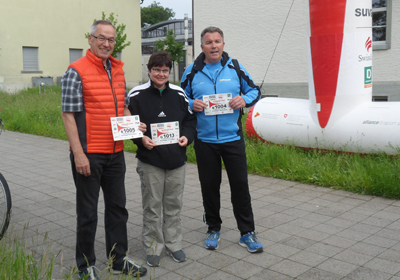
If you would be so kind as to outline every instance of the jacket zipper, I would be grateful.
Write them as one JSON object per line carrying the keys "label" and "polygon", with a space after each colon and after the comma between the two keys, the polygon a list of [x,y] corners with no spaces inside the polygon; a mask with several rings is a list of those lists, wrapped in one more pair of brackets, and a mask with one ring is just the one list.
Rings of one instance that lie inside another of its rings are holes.
{"label": "jacket zipper", "polygon": [[[219,141],[219,137],[218,124],[218,115],[216,115],[216,131],[217,141]],[[214,86],[215,96],[217,93],[216,86],[216,82],[215,81]]]}
{"label": "jacket zipper", "polygon": [[[110,76],[108,73],[107,69],[104,70],[106,71],[108,78],[109,76],[109,80],[111,88],[111,89],[113,96],[115,108],[116,113],[116,117],[118,117],[118,102],[117,97],[115,91],[113,87],[112,78],[112,71],[110,68]],[[116,141],[114,141],[113,153],[115,153],[116,145]]]}
{"label": "jacket zipper", "polygon": [[[214,86],[215,96],[217,93],[216,84],[219,76],[225,66],[220,65],[222,66],[222,67],[220,71],[216,77],[214,84]],[[218,122],[218,115],[216,115],[216,129],[217,141],[219,141],[219,137]]]}
{"label": "jacket zipper", "polygon": [[[201,70],[201,72],[204,72],[202,73],[206,75],[204,76],[206,76],[213,82],[214,86],[214,90],[215,94],[214,92],[215,96],[217,94],[216,83],[217,79],[218,81],[218,77],[222,71],[225,66],[220,65],[222,66],[222,67],[215,80],[215,83],[211,78],[211,77],[207,75],[204,71]],[[216,115],[216,131],[217,141],[219,141],[218,123],[218,115]]]}
{"label": "jacket zipper", "polygon": [[160,109],[162,113],[163,111],[163,91],[160,91],[159,89],[160,101]]}

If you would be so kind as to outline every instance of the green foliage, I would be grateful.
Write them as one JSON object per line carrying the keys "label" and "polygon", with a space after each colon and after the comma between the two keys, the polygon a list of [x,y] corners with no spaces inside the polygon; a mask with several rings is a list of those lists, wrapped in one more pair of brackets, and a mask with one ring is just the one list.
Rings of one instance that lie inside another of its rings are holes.
{"label": "green foliage", "polygon": [[[400,199],[400,158],[396,156],[390,156],[382,153],[366,155],[338,153],[331,151],[324,151],[312,149],[306,150],[288,145],[280,145],[268,144],[256,139],[249,139],[244,129],[246,145],[248,168],[249,173],[265,176],[340,189],[358,193]],[[6,125],[4,129],[67,140],[61,118],[61,87],[47,87],[41,95],[38,88],[34,88],[12,95],[0,92],[0,103],[1,117]],[[188,162],[196,163],[193,145],[189,145],[187,149]],[[125,140],[125,151],[135,152],[137,148],[130,140]],[[241,119],[245,128],[246,115]]]}
{"label": "green foliage", "polygon": [[175,14],[172,9],[162,7],[159,2],[154,1],[150,6],[146,7],[141,7],[141,27],[144,27],[146,23],[147,24],[152,25],[156,23],[168,20],[174,17],[176,15]]}
{"label": "green foliage", "polygon": [[155,44],[156,49],[159,50],[163,50],[167,52],[171,57],[172,61],[177,62],[181,62],[184,57],[184,44],[181,42],[177,42],[176,39],[176,35],[174,35],[173,30],[169,29],[167,32],[166,38],[163,40],[158,40]]}
{"label": "green foliage", "polygon": [[0,92],[0,96],[1,104],[0,103],[1,117],[5,125],[5,129],[26,133],[55,138],[67,140],[64,129],[63,123],[61,117],[61,88],[55,86],[53,87],[48,87],[39,94],[39,88],[37,87],[24,90],[17,94],[9,95],[10,94]]}
{"label": "green foliage", "polygon": [[[173,30],[169,29],[167,32],[166,38],[163,40],[158,40],[155,44],[156,49],[159,50],[163,50],[167,52],[170,56],[173,62],[180,62],[183,60],[185,54],[184,51],[184,44],[181,42],[177,42],[175,38],[176,38],[176,35],[174,35]],[[173,70],[174,68],[174,63],[173,64]],[[175,76],[174,74],[174,78],[175,80]]]}
{"label": "green foliage", "polygon": [[342,153],[312,149],[307,150],[288,145],[278,145],[265,143],[256,139],[247,139],[246,146],[249,173],[293,181],[345,190],[351,192],[385,197],[390,198],[400,198],[400,162],[399,157],[387,155],[383,153],[366,155]]}
{"label": "green foliage", "polygon": [[[42,280],[61,279],[70,280],[78,278],[78,268],[74,265],[68,269],[65,268],[63,262],[63,251],[61,250],[54,254],[53,243],[48,240],[48,233],[41,234],[37,229],[34,232],[28,228],[28,224],[26,222],[21,230],[15,230],[13,224],[6,233],[3,239],[0,240],[0,279],[15,280]],[[126,280],[141,279],[139,275],[136,278],[131,275],[121,275],[115,277],[110,273],[109,268],[112,267],[113,258],[109,257],[107,267],[103,270],[98,272],[98,276],[102,279],[113,280],[111,279]],[[55,268],[61,268],[61,271],[57,271]],[[149,279],[154,279],[151,274]]]}
{"label": "green foliage", "polygon": [[137,147],[133,142],[132,140],[124,140],[124,150],[128,152],[135,153],[136,153]]}
{"label": "green foliage", "polygon": [[[102,20],[108,20],[115,26],[116,30],[116,41],[112,55],[115,59],[117,57],[117,53],[122,51],[124,49],[132,43],[130,41],[126,42],[127,36],[124,32],[126,28],[126,24],[118,24],[117,18],[119,16],[117,15],[114,16],[114,13],[110,13],[110,14],[107,18],[105,13],[103,10],[102,15]],[[85,35],[86,39],[87,37],[88,39],[89,33],[88,31]],[[98,21],[95,18],[93,22]]]}
{"label": "green foliage", "polygon": [[[52,275],[54,267],[55,260],[58,254],[53,254],[50,249],[52,244],[47,242],[47,233],[43,236],[38,233],[30,239],[36,250],[27,250],[27,246],[24,242],[24,235],[21,236],[14,232],[11,228],[0,242],[0,271],[1,279],[52,279]],[[25,227],[22,234],[24,234],[27,228]]]}

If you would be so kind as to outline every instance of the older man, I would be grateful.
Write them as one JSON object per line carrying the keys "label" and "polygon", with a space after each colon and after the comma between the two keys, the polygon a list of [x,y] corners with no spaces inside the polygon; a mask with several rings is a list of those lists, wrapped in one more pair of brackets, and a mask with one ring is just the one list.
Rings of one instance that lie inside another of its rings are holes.
{"label": "older man", "polygon": [[93,24],[90,31],[89,40],[90,47],[85,56],[70,65],[62,80],[62,117],[71,150],[70,157],[73,177],[76,188],[77,218],[77,230],[76,259],[79,275],[83,279],[98,279],[94,267],[96,259],[95,255],[94,244],[97,225],[97,208],[100,186],[104,194],[105,210],[106,254],[113,257],[112,272],[139,275],[146,274],[146,269],[136,264],[127,257],[128,244],[127,239],[127,225],[128,213],[125,207],[126,202],[125,189],[125,161],[123,151],[123,141],[113,141],[110,117],[124,116],[124,99],[126,95],[125,79],[122,62],[111,57],[115,46],[116,30],[112,23],[101,19]]}
{"label": "older man", "polygon": [[201,44],[202,52],[192,64],[188,66],[183,76],[181,85],[188,97],[190,106],[196,113],[197,119],[197,130],[198,136],[194,144],[203,199],[204,211],[204,221],[208,226],[208,230],[205,245],[206,249],[215,250],[219,247],[220,233],[222,221],[220,215],[221,157],[224,162],[229,180],[234,214],[240,234],[239,244],[252,253],[263,252],[263,247],[256,237],[254,221],[249,190],[245,146],[242,130],[241,120],[243,107],[251,107],[258,101],[261,95],[259,87],[255,85],[251,77],[242,65],[233,61],[224,50],[225,43],[222,30],[216,27],[208,27],[201,32]]}

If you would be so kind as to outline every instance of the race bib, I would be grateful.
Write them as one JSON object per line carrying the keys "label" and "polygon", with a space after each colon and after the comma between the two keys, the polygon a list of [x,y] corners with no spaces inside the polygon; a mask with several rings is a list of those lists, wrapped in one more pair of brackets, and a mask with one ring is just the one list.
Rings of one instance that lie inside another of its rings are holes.
{"label": "race bib", "polygon": [[111,126],[113,134],[114,141],[129,139],[138,138],[143,137],[143,133],[139,130],[140,120],[138,114],[133,116],[115,117],[111,117]]}
{"label": "race bib", "polygon": [[230,93],[225,93],[223,94],[207,95],[203,96],[203,101],[207,103],[207,107],[204,109],[205,115],[211,115],[228,114],[233,113],[233,109],[229,106],[229,102],[232,98],[232,94]]}
{"label": "race bib", "polygon": [[180,138],[179,133],[179,124],[178,120],[173,122],[168,122],[151,124],[151,132],[152,140],[158,145],[164,145],[178,143]]}

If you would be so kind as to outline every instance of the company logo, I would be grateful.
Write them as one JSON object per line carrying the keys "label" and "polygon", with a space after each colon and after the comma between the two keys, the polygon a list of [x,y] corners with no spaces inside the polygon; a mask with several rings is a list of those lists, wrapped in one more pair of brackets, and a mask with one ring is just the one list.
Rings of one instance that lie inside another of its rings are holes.
{"label": "company logo", "polygon": [[123,87],[123,83],[118,83],[118,85],[119,87]]}
{"label": "company logo", "polygon": [[284,114],[284,118],[287,118],[288,114]]}
{"label": "company logo", "polygon": [[372,41],[370,37],[368,37],[367,41],[365,43],[365,48],[367,49],[368,53],[369,51],[372,46]]}
{"label": "company logo", "polygon": [[365,67],[364,70],[364,88],[368,88],[372,87],[372,66],[368,66],[370,67]]}
{"label": "company logo", "polygon": [[258,111],[254,116],[255,119],[257,117],[261,115],[260,114]]}
{"label": "company logo", "polygon": [[399,126],[400,124],[399,122],[393,121],[376,121],[366,120],[362,122],[364,123],[362,124],[373,125],[378,125],[393,126],[397,126],[395,125]]}
{"label": "company logo", "polygon": [[372,9],[364,8],[356,8],[355,11],[355,16],[358,17],[371,17],[372,15]]}
{"label": "company logo", "polygon": [[371,61],[372,61],[372,55],[370,54],[368,55],[364,55],[366,56],[360,55],[358,57],[358,62]]}
{"label": "company logo", "polygon": [[157,116],[160,117],[166,117],[166,115],[163,111]]}
{"label": "company logo", "polygon": [[372,55],[373,54],[369,53],[372,46],[372,42],[371,37],[368,37],[364,45],[365,48],[369,54],[365,55],[359,55],[358,58],[358,62],[372,61]]}
{"label": "company logo", "polygon": [[371,124],[375,125],[379,124],[379,121],[374,121],[366,120],[362,123],[365,124]]}

